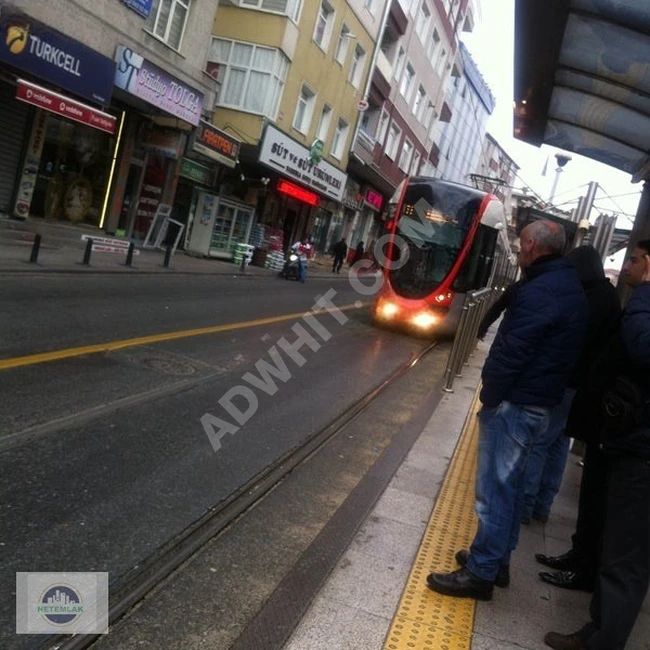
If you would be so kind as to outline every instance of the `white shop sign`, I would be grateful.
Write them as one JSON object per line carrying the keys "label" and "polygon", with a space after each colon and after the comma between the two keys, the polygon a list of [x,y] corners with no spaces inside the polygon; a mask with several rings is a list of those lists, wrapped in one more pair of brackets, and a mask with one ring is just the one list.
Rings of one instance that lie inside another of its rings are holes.
{"label": "white shop sign", "polygon": [[[95,251],[109,253],[126,254],[130,243],[129,241],[111,238],[97,237],[86,234],[81,235],[81,240],[85,241],[89,239],[93,240],[92,250]],[[141,253],[137,248],[133,250],[134,255],[138,255]]]}
{"label": "white shop sign", "polygon": [[332,165],[323,160],[316,165],[312,164],[310,151],[271,125],[267,125],[260,150],[259,161],[264,164],[290,178],[294,179],[326,196],[340,202],[343,196],[347,179],[347,175]]}

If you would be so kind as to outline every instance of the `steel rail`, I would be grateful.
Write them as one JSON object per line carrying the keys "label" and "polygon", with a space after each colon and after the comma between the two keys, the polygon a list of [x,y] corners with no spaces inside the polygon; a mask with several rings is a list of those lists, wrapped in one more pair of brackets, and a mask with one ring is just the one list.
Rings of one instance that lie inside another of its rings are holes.
{"label": "steel rail", "polygon": [[[255,505],[298,466],[310,457],[365,410],[385,391],[435,348],[440,344],[435,340],[417,353],[385,379],[346,409],[330,423],[299,446],[287,452],[174,538],[161,547],[157,552],[132,569],[120,579],[109,599],[109,626],[114,625],[120,620],[150,592],[197,552]],[[49,636],[39,647],[45,650],[83,650],[92,646],[102,635]]]}

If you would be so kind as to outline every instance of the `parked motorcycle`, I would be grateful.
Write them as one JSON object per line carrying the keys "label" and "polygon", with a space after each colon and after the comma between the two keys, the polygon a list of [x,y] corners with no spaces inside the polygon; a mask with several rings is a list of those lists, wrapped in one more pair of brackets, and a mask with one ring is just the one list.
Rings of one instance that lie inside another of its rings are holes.
{"label": "parked motorcycle", "polygon": [[279,274],[279,277],[289,280],[293,279],[297,281],[300,280],[300,261],[299,257],[295,252],[290,252],[286,260],[282,270]]}

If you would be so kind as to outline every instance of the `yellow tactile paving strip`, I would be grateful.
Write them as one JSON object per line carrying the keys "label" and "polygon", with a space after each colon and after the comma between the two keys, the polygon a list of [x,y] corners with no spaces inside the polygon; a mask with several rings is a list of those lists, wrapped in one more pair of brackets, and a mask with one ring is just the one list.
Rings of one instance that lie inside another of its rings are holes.
{"label": "yellow tactile paving strip", "polygon": [[478,425],[476,417],[478,390],[473,401],[460,439],[430,519],[384,645],[384,650],[470,650],[476,601],[468,599],[457,599],[437,594],[426,587],[426,577],[432,570],[440,571],[454,570],[458,567],[454,558],[456,551],[469,546],[476,532],[476,518],[474,512],[474,484],[478,439]]}

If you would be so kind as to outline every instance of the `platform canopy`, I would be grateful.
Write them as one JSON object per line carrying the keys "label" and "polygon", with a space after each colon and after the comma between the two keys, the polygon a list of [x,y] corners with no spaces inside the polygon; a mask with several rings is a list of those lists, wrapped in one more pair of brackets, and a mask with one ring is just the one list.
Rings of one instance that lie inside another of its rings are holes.
{"label": "platform canopy", "polygon": [[520,140],[538,146],[546,144],[588,157],[631,174],[633,181],[650,180],[650,0],[516,0],[514,82],[514,136]]}

